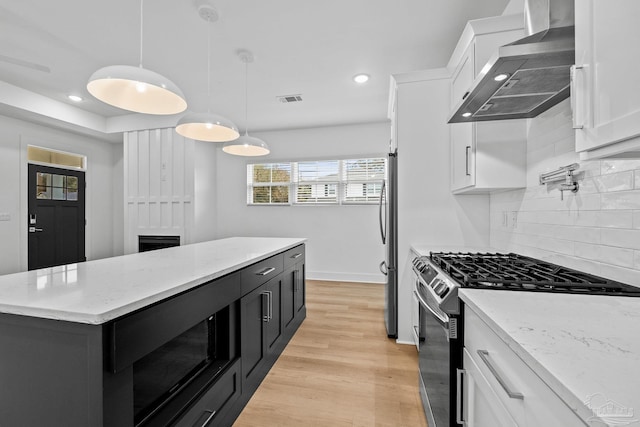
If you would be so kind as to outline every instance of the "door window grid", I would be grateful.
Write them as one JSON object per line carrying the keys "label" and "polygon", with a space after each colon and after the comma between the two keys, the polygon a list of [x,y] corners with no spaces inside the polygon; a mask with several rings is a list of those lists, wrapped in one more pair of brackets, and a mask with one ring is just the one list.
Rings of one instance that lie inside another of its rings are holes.
{"label": "door window grid", "polygon": [[78,201],[78,178],[74,176],[61,175],[57,174],[45,173],[37,172],[37,199],[47,200]]}
{"label": "door window grid", "polygon": [[247,205],[287,205],[298,204],[302,205],[339,204],[374,204],[378,202],[383,182],[386,177],[386,158],[363,158],[359,159],[314,161],[306,161],[286,163],[256,164],[247,164]]}

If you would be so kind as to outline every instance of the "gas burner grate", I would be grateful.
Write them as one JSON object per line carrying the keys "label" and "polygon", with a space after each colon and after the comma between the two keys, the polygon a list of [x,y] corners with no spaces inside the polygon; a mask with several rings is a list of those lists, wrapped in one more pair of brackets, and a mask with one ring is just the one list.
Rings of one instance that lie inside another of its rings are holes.
{"label": "gas burner grate", "polygon": [[595,294],[606,295],[640,296],[640,288],[635,287],[547,262],[512,253],[443,253],[433,252],[429,255],[431,261],[463,287],[509,290]]}

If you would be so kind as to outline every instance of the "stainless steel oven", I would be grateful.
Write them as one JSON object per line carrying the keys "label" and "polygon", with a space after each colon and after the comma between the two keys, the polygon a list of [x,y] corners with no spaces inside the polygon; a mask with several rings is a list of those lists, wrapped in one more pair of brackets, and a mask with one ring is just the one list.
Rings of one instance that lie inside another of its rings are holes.
{"label": "stainless steel oven", "polygon": [[440,309],[438,301],[434,296],[433,288],[427,280],[436,280],[435,275],[416,275],[413,295],[418,304],[417,335],[419,358],[419,369],[420,393],[429,427],[443,427],[456,426],[455,407],[457,389],[456,378],[456,368],[460,366],[462,355],[462,341],[458,327],[459,316],[447,313]]}

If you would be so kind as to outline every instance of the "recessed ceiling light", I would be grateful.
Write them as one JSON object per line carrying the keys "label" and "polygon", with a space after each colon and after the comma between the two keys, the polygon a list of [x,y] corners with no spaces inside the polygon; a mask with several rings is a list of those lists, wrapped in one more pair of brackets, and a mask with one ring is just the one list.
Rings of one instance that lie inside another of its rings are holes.
{"label": "recessed ceiling light", "polygon": [[353,77],[353,80],[357,83],[361,84],[366,82],[369,80],[370,76],[366,74],[358,74]]}
{"label": "recessed ceiling light", "polygon": [[470,112],[466,112],[461,115],[466,118],[471,116],[472,114]]}
{"label": "recessed ceiling light", "polygon": [[508,78],[509,76],[509,75],[504,73],[502,74],[496,75],[494,78],[495,81],[499,82],[504,80]]}
{"label": "recessed ceiling light", "polygon": [[83,98],[77,95],[68,95],[68,99],[75,102],[80,102],[84,99]]}

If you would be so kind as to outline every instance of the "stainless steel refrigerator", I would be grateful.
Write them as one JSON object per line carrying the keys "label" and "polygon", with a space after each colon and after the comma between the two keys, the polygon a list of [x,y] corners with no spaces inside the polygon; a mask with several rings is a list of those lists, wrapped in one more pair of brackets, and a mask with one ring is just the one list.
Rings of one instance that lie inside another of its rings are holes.
{"label": "stainless steel refrigerator", "polygon": [[397,266],[398,262],[397,219],[397,150],[388,154],[387,173],[387,179],[383,182],[380,197],[379,213],[380,229],[383,245],[385,243],[386,259],[380,263],[380,271],[386,276],[385,291],[385,321],[388,338],[397,338],[398,331],[397,322],[398,324],[397,307],[398,279]]}

